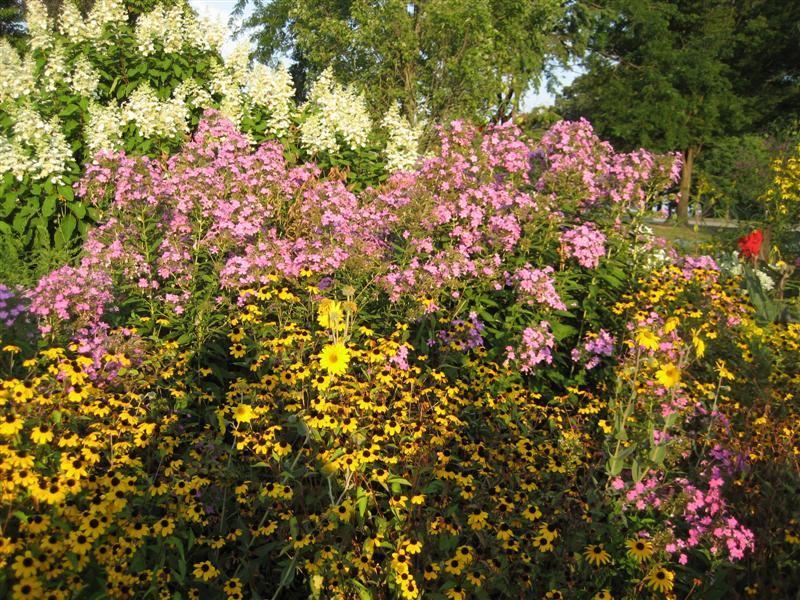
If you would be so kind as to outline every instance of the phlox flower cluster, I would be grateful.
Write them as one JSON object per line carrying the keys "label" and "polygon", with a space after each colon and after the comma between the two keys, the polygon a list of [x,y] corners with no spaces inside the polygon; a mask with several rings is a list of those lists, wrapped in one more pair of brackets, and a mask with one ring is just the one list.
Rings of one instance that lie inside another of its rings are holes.
{"label": "phlox flower cluster", "polygon": [[587,222],[567,230],[561,236],[562,250],[567,257],[575,258],[582,267],[589,268],[597,268],[600,258],[605,255],[605,247],[606,237],[604,233],[598,229],[594,223]]}
{"label": "phlox flower cluster", "polygon": [[585,211],[605,201],[630,208],[643,209],[655,192],[677,181],[681,171],[681,155],[677,153],[656,156],[643,149],[628,153],[615,153],[611,144],[599,140],[588,121],[582,119],[575,122],[562,121],[553,126],[542,138],[541,152],[534,156],[536,170],[544,169],[536,183],[538,189],[544,193],[556,188],[562,196],[572,196]]}
{"label": "phlox flower cluster", "polygon": [[520,372],[529,373],[540,363],[552,364],[553,358],[553,349],[555,345],[555,338],[550,329],[550,324],[543,320],[537,325],[528,326],[522,333],[521,342],[517,350],[510,346],[506,348],[506,356],[509,361],[518,361]]}
{"label": "phlox flower cluster", "polygon": [[613,355],[614,343],[614,339],[612,335],[604,329],[601,329],[597,332],[588,332],[584,338],[582,345],[575,348],[571,351],[571,356],[574,362],[579,362],[584,360],[584,368],[590,370],[598,366],[602,357],[609,357]]}
{"label": "phlox flower cluster", "polygon": [[22,290],[18,289],[14,290],[4,284],[0,283],[0,321],[5,327],[10,328],[15,326],[18,322],[27,312],[26,304],[22,295]]}
{"label": "phlox flower cluster", "polygon": [[547,266],[542,269],[533,269],[530,264],[527,264],[513,275],[519,291],[517,297],[531,305],[535,304],[544,305],[556,310],[566,310],[567,308],[557,291],[552,276],[554,270],[552,266]]}
{"label": "phlox flower cluster", "polygon": [[476,312],[471,311],[466,320],[456,319],[449,322],[449,328],[438,331],[438,340],[429,340],[428,345],[434,346],[437,342],[447,349],[458,351],[462,351],[468,349],[480,348],[484,346],[484,340],[482,334],[485,328],[484,324],[480,320]]}

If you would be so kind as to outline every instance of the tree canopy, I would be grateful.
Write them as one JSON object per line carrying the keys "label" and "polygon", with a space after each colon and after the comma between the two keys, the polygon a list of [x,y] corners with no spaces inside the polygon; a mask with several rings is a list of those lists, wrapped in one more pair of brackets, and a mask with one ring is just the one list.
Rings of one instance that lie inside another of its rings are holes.
{"label": "tree canopy", "polygon": [[558,102],[559,111],[571,119],[582,115],[592,121],[601,136],[607,137],[623,148],[643,146],[656,150],[682,149],[685,160],[678,219],[686,221],[694,160],[703,147],[724,136],[752,130],[791,112],[797,115],[799,99],[796,36],[787,30],[797,25],[798,6],[776,0],[701,1],[695,0],[602,0],[584,63],[586,72],[564,91]]}
{"label": "tree canopy", "polygon": [[524,93],[541,78],[553,61],[563,61],[581,52],[586,10],[579,0],[476,0],[386,1],[354,0],[238,0],[237,9],[240,15],[248,4],[253,4],[253,13],[242,26],[251,32],[257,45],[257,57],[267,62],[290,56],[294,63],[292,71],[300,97],[306,92],[306,83],[331,65],[340,81],[357,84],[367,93],[372,109],[380,112],[398,100],[405,114],[412,122],[422,117],[432,122],[453,118],[502,119],[518,109]]}

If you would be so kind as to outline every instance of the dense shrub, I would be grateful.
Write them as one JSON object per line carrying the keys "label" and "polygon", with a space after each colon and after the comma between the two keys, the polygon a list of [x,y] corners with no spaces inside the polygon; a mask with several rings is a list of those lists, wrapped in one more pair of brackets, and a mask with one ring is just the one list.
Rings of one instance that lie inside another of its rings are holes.
{"label": "dense shrub", "polygon": [[[166,160],[107,153],[87,169],[78,194],[97,210],[100,226],[89,233],[80,262],[45,275],[35,289],[2,291],[2,499],[8,518],[2,532],[0,590],[15,597],[266,597],[514,597],[634,597],[649,592],[670,596],[787,593],[796,583],[797,414],[792,395],[797,383],[798,327],[756,323],[740,282],[707,258],[678,257],[661,247],[637,222],[642,208],[677,176],[674,157],[616,153],[594,136],[588,123],[558,123],[533,147],[510,124],[479,131],[458,121],[441,131],[441,152],[381,185],[354,192],[310,162],[294,162],[276,140],[254,149],[232,123],[209,112],[191,142]],[[39,340],[22,334],[35,321]]]}

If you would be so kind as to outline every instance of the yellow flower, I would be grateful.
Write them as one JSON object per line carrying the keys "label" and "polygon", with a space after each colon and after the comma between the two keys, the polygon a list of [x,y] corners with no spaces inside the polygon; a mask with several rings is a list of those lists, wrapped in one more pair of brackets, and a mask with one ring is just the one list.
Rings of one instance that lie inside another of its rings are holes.
{"label": "yellow flower", "polygon": [[604,548],[604,544],[590,544],[585,548],[584,555],[588,562],[596,566],[607,564],[611,561],[611,556]]}
{"label": "yellow flower", "polygon": [[592,600],[613,600],[613,596],[611,594],[609,589],[604,589],[597,593],[593,596]]}
{"label": "yellow flower", "polygon": [[649,574],[644,578],[644,582],[653,590],[664,593],[672,591],[673,586],[674,576],[674,572],[668,570],[662,567],[660,567]]}
{"label": "yellow flower", "polygon": [[328,372],[328,374],[333,375],[344,373],[347,369],[350,358],[349,352],[343,343],[338,342],[333,344],[329,344],[325,346],[320,354],[320,366]]}
{"label": "yellow flower", "polygon": [[203,561],[195,564],[193,573],[196,578],[205,581],[209,581],[219,575],[219,571],[214,567],[210,561]]}
{"label": "yellow flower", "polygon": [[667,388],[672,388],[680,383],[681,373],[680,369],[670,362],[656,372],[656,380],[661,384]]}
{"label": "yellow flower", "polygon": [[33,428],[31,432],[31,438],[34,443],[39,444],[44,444],[49,442],[53,440],[53,434],[51,429],[46,425],[41,425]]}
{"label": "yellow flower", "polygon": [[636,340],[639,345],[647,349],[655,351],[659,349],[659,338],[649,330],[645,329],[640,329],[636,335]]}
{"label": "yellow flower", "polygon": [[342,331],[345,327],[345,318],[343,306],[340,302],[330,299],[323,299],[320,303],[318,310],[317,318],[318,322],[322,327],[329,328],[334,331]]}
{"label": "yellow flower", "polygon": [[652,541],[641,539],[630,539],[625,541],[628,548],[627,555],[638,562],[643,562],[648,559],[649,559],[653,552]]}
{"label": "yellow flower", "polygon": [[238,422],[249,422],[255,417],[255,413],[250,405],[242,403],[238,405],[234,412],[234,419]]}
{"label": "yellow flower", "polygon": [[16,416],[9,413],[4,418],[0,419],[0,435],[9,436],[14,436],[22,429],[24,425],[23,421]]}
{"label": "yellow flower", "polygon": [[733,381],[735,378],[734,374],[726,368],[726,363],[722,360],[716,360],[715,367],[717,372],[720,378],[728,379]]}

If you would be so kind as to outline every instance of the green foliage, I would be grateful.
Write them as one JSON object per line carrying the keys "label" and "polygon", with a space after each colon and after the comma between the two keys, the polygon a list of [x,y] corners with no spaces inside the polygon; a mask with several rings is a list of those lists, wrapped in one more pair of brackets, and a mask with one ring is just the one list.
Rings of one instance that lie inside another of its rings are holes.
{"label": "green foliage", "polygon": [[[435,2],[408,2],[401,0],[382,2],[327,0],[323,2],[276,1],[253,1],[253,14],[244,21],[244,27],[253,31],[260,58],[268,61],[289,53],[295,60],[294,74],[299,97],[305,97],[304,82],[315,77],[331,64],[338,78],[348,83],[356,83],[366,90],[372,109],[378,114],[399,100],[408,120],[426,119],[432,123],[455,118],[505,118],[518,107],[526,90],[541,79],[548,57],[563,60],[581,51],[583,11],[580,2],[484,0],[467,3],[455,0],[439,0]],[[237,11],[241,15],[250,0],[238,0]]]}

